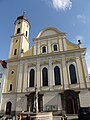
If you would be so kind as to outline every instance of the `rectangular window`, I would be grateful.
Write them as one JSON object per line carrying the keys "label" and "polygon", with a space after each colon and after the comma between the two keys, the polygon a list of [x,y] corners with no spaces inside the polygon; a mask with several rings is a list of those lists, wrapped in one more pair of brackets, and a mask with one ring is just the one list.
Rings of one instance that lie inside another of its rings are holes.
{"label": "rectangular window", "polygon": [[17,53],[17,49],[14,50],[14,55],[18,54]]}
{"label": "rectangular window", "polygon": [[12,84],[10,84],[9,89],[9,91],[12,91]]}
{"label": "rectangular window", "polygon": [[0,77],[1,79],[3,74],[1,73],[0,73]]}

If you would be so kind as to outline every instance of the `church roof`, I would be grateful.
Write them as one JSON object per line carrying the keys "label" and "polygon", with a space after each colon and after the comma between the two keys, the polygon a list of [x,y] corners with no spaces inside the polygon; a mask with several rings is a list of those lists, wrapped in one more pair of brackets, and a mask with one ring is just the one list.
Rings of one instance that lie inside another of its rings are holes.
{"label": "church roof", "polygon": [[24,15],[20,16],[18,16],[15,22],[16,24],[16,21],[20,20],[24,20],[28,22],[30,24],[26,16]]}

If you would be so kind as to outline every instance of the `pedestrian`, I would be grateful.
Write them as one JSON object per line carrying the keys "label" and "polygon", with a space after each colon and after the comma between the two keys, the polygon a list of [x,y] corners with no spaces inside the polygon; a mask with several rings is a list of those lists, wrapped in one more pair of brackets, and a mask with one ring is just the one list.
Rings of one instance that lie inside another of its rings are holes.
{"label": "pedestrian", "polygon": [[18,114],[18,120],[21,120],[21,114]]}

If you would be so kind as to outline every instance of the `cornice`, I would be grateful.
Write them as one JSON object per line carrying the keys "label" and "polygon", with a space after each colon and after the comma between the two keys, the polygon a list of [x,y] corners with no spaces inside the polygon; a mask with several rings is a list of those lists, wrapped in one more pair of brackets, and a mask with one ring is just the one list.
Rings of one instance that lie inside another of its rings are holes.
{"label": "cornice", "polygon": [[7,63],[11,62],[15,62],[27,60],[31,59],[33,61],[32,59],[35,59],[44,58],[44,59],[48,57],[62,56],[65,56],[69,54],[71,54],[75,53],[73,54],[85,52],[86,50],[86,48],[81,48],[79,49],[71,50],[63,51],[55,52],[44,54],[37,55],[29,56],[21,57],[15,58],[11,58],[6,60]]}
{"label": "cornice", "polygon": [[24,36],[25,38],[28,42],[29,43],[30,43],[26,36],[23,34],[17,34],[13,36],[10,37],[12,38]]}

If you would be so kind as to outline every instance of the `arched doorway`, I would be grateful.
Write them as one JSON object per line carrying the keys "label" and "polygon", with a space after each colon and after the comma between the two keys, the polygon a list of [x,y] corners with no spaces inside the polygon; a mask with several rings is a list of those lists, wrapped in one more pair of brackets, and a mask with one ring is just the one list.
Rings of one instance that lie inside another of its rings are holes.
{"label": "arched doorway", "polygon": [[68,90],[64,91],[64,93],[62,95],[63,107],[64,111],[68,114],[77,114],[80,106],[79,99],[79,92],[76,92],[72,90]]}
{"label": "arched doorway", "polygon": [[10,102],[8,102],[6,106],[6,114],[9,115],[11,114],[12,103]]}

